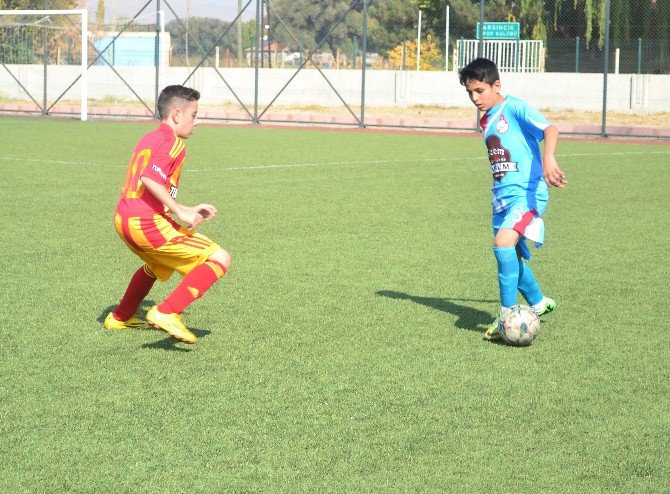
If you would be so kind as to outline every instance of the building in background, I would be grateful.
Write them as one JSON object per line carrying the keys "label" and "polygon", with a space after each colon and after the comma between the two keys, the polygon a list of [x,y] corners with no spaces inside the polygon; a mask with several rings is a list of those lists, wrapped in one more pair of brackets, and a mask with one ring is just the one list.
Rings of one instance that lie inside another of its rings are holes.
{"label": "building in background", "polygon": [[[125,32],[117,37],[117,33],[111,32],[96,34],[94,45],[97,51],[102,54],[106,62],[101,58],[97,61],[96,65],[106,65],[106,63],[114,67],[141,66],[155,66],[156,62],[156,32]],[[170,32],[161,32],[159,37],[160,45],[158,59],[159,67],[164,68],[170,66],[170,55],[172,50]]]}

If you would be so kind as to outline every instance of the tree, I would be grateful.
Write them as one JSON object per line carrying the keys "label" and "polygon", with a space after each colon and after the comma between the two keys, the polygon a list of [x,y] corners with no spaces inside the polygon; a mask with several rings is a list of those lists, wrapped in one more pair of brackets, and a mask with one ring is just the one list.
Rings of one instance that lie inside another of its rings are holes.
{"label": "tree", "polygon": [[670,37],[670,3],[666,0],[657,0],[653,2],[652,9],[653,15],[651,16],[653,24],[652,31],[659,41],[659,46],[657,56],[664,62],[655,70],[659,72],[664,68],[666,72],[670,66]]}
{"label": "tree", "polygon": [[631,39],[632,10],[630,1],[618,0],[611,0],[611,19],[615,21],[611,26],[611,35],[613,40],[624,40]]}
{"label": "tree", "polygon": [[[173,57],[179,59],[186,56],[186,53],[195,56],[198,61],[204,56],[198,45],[207,53],[216,46],[224,49],[229,48],[231,53],[236,53],[237,49],[237,37],[234,29],[229,29],[231,23],[217,18],[210,18],[190,17],[188,25],[188,35],[187,35],[185,22],[180,22],[173,20],[166,25],[166,30],[170,33],[173,50]],[[220,42],[219,39],[225,31],[226,33]]]}
{"label": "tree", "polygon": [[[284,22],[293,35],[307,51],[314,51],[319,44],[321,49],[326,48],[335,56],[338,48],[349,50],[352,45],[352,39],[356,36],[362,37],[362,13],[363,3],[359,0],[348,1],[344,0],[276,0],[272,5],[275,12]],[[271,39],[281,42],[287,46],[298,48],[293,38],[275,18],[270,24],[270,31]],[[374,30],[374,22],[372,18],[370,28]],[[352,10],[344,15],[350,8]]]}
{"label": "tree", "polygon": [[553,0],[553,7],[548,11],[553,12],[553,24],[556,31],[558,25],[563,26],[561,31],[565,33],[570,32],[571,36],[583,36],[586,40],[587,48],[594,36],[594,28],[597,32],[598,47],[601,49],[604,43],[605,31],[605,14],[606,0],[573,0],[567,4],[571,4],[572,11],[566,10],[565,6],[566,2],[559,0]]}
{"label": "tree", "polygon": [[[45,0],[0,0],[0,9],[15,10],[37,10],[45,8]],[[47,0],[46,8],[54,10],[79,8],[79,0]]]}
{"label": "tree", "polygon": [[521,32],[521,37],[527,39],[542,40],[546,41],[547,37],[547,27],[545,21],[545,13],[544,2],[535,0],[520,0],[518,6],[518,14],[515,14],[514,7],[517,5],[512,1],[512,8],[509,12],[507,18],[511,20],[520,22]]}
{"label": "tree", "polygon": [[376,2],[369,8],[369,17],[374,20],[374,26],[368,27],[369,43],[372,51],[378,50],[383,52],[387,52],[395,47],[405,39],[410,39],[416,36],[418,8],[406,0],[390,0],[382,2]]}
{"label": "tree", "polygon": [[[425,42],[421,42],[421,49],[419,66],[420,70],[441,70],[444,66],[444,58],[436,43],[428,38]],[[416,69],[417,61],[417,45],[416,40],[408,40],[405,44],[405,51],[404,56],[405,66],[408,70],[412,70]],[[401,43],[392,50],[388,51],[389,63],[392,69],[402,69],[403,59],[403,44]]]}

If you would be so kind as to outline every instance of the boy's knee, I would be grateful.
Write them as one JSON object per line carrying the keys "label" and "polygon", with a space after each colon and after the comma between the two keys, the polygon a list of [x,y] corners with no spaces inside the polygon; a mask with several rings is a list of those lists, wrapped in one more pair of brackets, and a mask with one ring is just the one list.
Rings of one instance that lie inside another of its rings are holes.
{"label": "boy's knee", "polygon": [[231,259],[230,255],[227,251],[223,249],[219,249],[213,254],[208,257],[208,259],[216,262],[220,264],[224,267],[227,272],[231,264]]}
{"label": "boy's knee", "polygon": [[500,248],[511,247],[515,247],[520,239],[520,235],[517,231],[512,229],[505,228],[499,230],[494,239],[494,246]]}

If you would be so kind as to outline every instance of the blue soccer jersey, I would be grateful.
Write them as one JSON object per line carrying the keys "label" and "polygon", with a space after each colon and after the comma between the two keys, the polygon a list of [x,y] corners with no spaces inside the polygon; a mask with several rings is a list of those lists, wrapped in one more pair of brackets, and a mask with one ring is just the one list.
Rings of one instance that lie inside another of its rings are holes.
{"label": "blue soccer jersey", "polygon": [[521,99],[508,96],[503,102],[488,110],[482,118],[481,121],[493,176],[492,200],[493,214],[500,213],[516,202],[523,201],[530,210],[537,210],[536,202],[546,203],[548,199],[548,188],[542,176],[542,161],[539,144],[544,139],[544,130],[551,125],[544,116]]}

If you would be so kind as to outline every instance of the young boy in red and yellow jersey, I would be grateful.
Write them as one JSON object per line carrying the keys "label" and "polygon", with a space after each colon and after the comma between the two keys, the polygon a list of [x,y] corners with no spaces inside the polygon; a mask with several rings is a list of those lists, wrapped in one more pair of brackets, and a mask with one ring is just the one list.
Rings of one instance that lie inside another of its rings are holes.
{"label": "young boy in red and yellow jersey", "polygon": [[[195,343],[197,338],[182,322],[181,315],[185,308],[199,297],[228,271],[231,261],[229,253],[204,235],[195,232],[195,228],[205,220],[213,220],[217,211],[213,205],[203,203],[196,206],[186,206],[178,203],[176,199],[185,153],[185,141],[194,130],[198,108],[199,91],[174,84],[165,88],[160,94],[157,105],[161,123],[157,129],[147,134],[139,141],[131,158],[115,216],[115,226],[118,234],[132,252],[146,263],[136,271],[119,305],[105,319],[104,326],[110,330],[147,327],[136,315],[137,310],[157,279],[165,281],[176,271],[185,277],[167,298],[146,313],[147,322],[186,343]],[[183,225],[175,221],[171,216],[175,216]]]}

